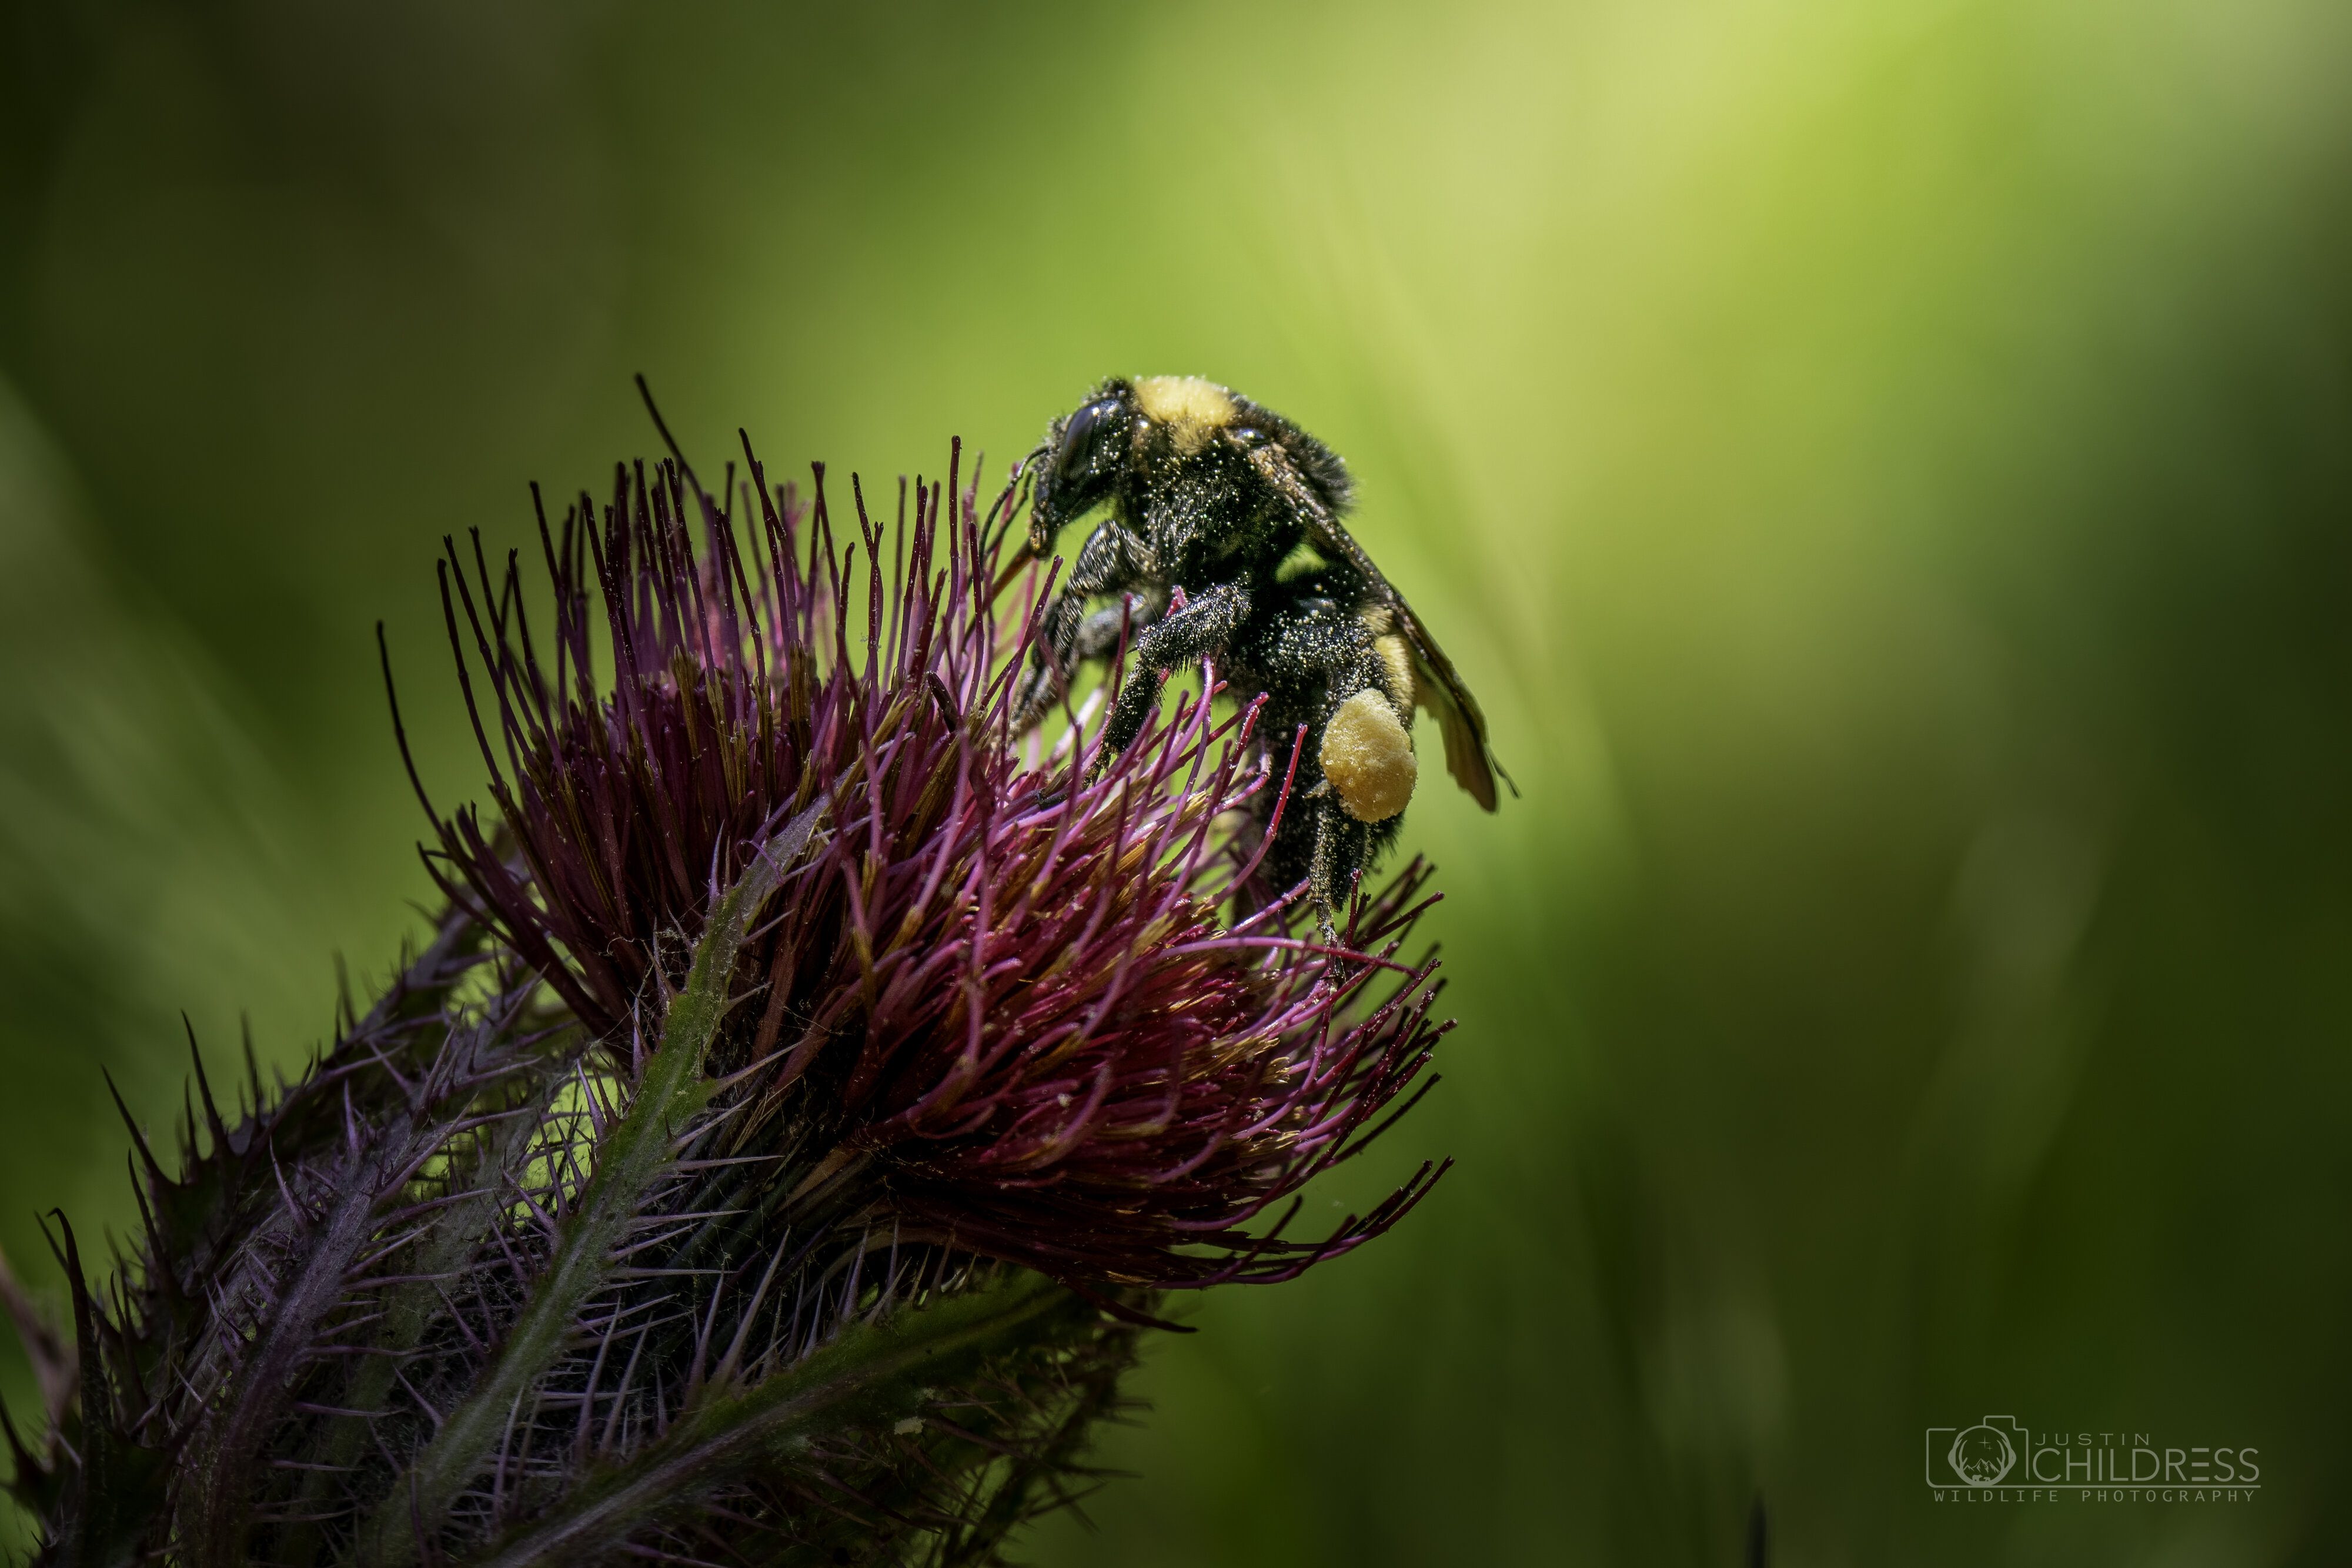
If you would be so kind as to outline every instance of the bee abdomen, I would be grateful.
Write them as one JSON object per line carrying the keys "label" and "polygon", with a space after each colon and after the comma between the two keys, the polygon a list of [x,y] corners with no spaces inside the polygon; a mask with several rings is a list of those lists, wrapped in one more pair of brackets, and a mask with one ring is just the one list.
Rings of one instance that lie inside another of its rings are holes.
{"label": "bee abdomen", "polygon": [[1410,728],[1419,694],[1412,656],[1405,639],[1401,634],[1391,633],[1376,637],[1372,646],[1382,665],[1387,692],[1405,727]]}

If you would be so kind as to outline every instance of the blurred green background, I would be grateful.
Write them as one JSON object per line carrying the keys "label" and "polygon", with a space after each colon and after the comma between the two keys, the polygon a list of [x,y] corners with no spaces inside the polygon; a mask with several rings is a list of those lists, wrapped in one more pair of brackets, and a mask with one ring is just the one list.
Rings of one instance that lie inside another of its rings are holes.
{"label": "blurred green background", "polygon": [[[247,1015],[264,1060],[292,1065],[328,1026],[335,955],[379,977],[428,892],[373,668],[373,622],[386,619],[429,784],[454,799],[479,782],[442,648],[430,559],[444,530],[526,538],[530,477],[567,492],[653,445],[627,375],[646,371],[690,452],[721,453],[746,424],[772,464],[935,471],[952,432],[1003,464],[1106,372],[1197,371],[1286,410],[1349,455],[1365,497],[1357,530],[1436,627],[1486,704],[1525,797],[1492,819],[1433,788],[1406,834],[1442,862],[1456,1034],[1444,1087],[1331,1197],[1354,1200],[1431,1152],[1463,1163],[1400,1234],[1291,1287],[1207,1298],[1140,1381],[1156,1411],[1103,1446],[1121,1479],[1028,1544],[1042,1564],[1728,1563],[1760,1493],[1783,1564],[2336,1563],[2352,1552],[2352,13],[2336,0],[1591,0],[1578,4],[805,6],[5,0],[0,34],[0,1246],[38,1286],[58,1281],[32,1216],[62,1205],[89,1234],[129,1215],[124,1143],[99,1070],[159,1129],[182,1096],[181,1009],[224,1065]],[[1983,1416],[2262,1450],[2264,1490],[2242,1504],[1936,1506],[1921,1483],[1923,1429]],[[0,1384],[21,1413],[30,1389],[12,1345]]]}

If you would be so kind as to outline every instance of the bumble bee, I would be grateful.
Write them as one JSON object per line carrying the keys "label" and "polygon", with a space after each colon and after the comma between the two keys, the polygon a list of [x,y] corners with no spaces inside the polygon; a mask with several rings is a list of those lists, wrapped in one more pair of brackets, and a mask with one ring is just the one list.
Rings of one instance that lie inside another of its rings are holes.
{"label": "bumble bee", "polygon": [[[1027,554],[1044,558],[1065,526],[1101,504],[1108,507],[1044,615],[1019,716],[1032,725],[1065,693],[1074,665],[1130,647],[1131,665],[1104,726],[1104,758],[1127,748],[1156,705],[1161,679],[1177,665],[1209,656],[1236,696],[1266,698],[1256,733],[1280,779],[1300,730],[1291,796],[1268,847],[1267,869],[1282,888],[1307,881],[1327,938],[1335,905],[1395,837],[1418,773],[1410,731],[1417,706],[1436,716],[1451,775],[1487,811],[1496,809],[1498,774],[1479,707],[1419,618],[1340,523],[1353,497],[1345,465],[1326,445],[1277,413],[1199,377],[1108,380],[1075,412],[1055,421],[1033,458],[1035,475]],[[1265,790],[1257,808],[1261,832],[1270,824],[1276,791]]]}

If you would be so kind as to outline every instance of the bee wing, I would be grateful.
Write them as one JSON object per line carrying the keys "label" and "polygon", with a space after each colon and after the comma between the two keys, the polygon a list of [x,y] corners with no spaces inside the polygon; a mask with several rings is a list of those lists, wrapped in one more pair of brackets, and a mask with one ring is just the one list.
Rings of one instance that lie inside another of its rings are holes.
{"label": "bee wing", "polygon": [[1483,714],[1449,660],[1406,602],[1391,589],[1390,600],[1416,657],[1416,701],[1435,714],[1444,738],[1448,771],[1459,785],[1489,813],[1496,809],[1496,778],[1498,774],[1509,784],[1508,777],[1492,757]]}
{"label": "bee wing", "polygon": [[1417,703],[1435,715],[1444,738],[1449,774],[1484,810],[1491,812],[1497,808],[1496,776],[1517,791],[1492,754],[1483,713],[1450,661],[1402,595],[1396,591],[1279,445],[1270,444],[1248,448],[1249,462],[1297,508],[1316,547],[1355,569],[1388,603],[1414,655]]}

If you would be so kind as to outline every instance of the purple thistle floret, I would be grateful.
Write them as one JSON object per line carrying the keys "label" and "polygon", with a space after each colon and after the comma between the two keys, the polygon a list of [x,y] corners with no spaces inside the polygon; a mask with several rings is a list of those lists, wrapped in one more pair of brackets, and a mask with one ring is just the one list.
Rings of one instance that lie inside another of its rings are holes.
{"label": "purple thistle floret", "polygon": [[1299,895],[1262,884],[1257,791],[1286,799],[1292,738],[1259,735],[1254,704],[1218,717],[1214,674],[1109,759],[1077,723],[1049,754],[1010,729],[1011,692],[1049,580],[993,601],[1017,481],[982,515],[976,483],[902,486],[898,524],[836,543],[819,469],[809,505],[769,482],[746,444],[744,474],[707,495],[681,460],[619,470],[610,507],[583,499],[539,539],[554,593],[551,636],[533,643],[521,564],[449,549],[443,600],[496,810],[439,817],[429,864],[450,900],[434,937],[289,1085],[250,1076],[237,1113],[193,1098],[173,1166],[138,1138],[142,1227],[110,1283],[93,1290],[61,1221],[73,1325],[27,1334],[51,1406],[37,1431],[0,1421],[45,1563],[512,1568],[586,1562],[921,1564],[992,1563],[1021,1522],[1072,1499],[1083,1453],[1169,1289],[1286,1279],[1393,1226],[1444,1171],[1426,1164],[1386,1200],[1317,1239],[1286,1234],[1302,1185],[1360,1150],[1428,1086],[1435,960],[1401,961],[1428,879],[1418,862],[1349,909],[1343,946],[1319,946]]}
{"label": "purple thistle floret", "polygon": [[[1244,1228],[1356,1147],[1371,1120],[1418,1076],[1443,1026],[1429,1020],[1435,962],[1397,963],[1426,874],[1418,862],[1354,910],[1344,952],[1313,946],[1300,900],[1252,897],[1256,858],[1234,830],[1253,790],[1284,788],[1247,708],[1220,722],[1194,697],[1098,771],[1087,743],[1041,768],[1023,767],[1009,715],[1043,585],[1003,614],[988,601],[1017,487],[980,516],[977,486],[917,486],[887,542],[857,494],[858,538],[837,550],[819,467],[810,507],[768,479],[746,444],[745,479],[709,497],[677,462],[619,473],[600,528],[586,496],[541,538],[557,605],[551,653],[543,657],[523,622],[520,562],[494,581],[475,546],[472,582],[455,549],[442,567],[453,642],[488,668],[488,698],[476,716],[500,820],[492,829],[468,810],[442,823],[438,875],[609,1039],[675,981],[709,899],[777,821],[823,803],[824,845],[789,874],[738,974],[758,1020],[719,1060],[753,1104],[734,1147],[778,1126],[834,1151],[825,1182],[857,1186],[905,1235],[1029,1266],[1072,1284],[1178,1286],[1285,1279],[1393,1225],[1439,1173],[1428,1165],[1381,1206],[1311,1242]],[[618,669],[608,696],[591,675],[600,634]],[[1263,907],[1232,926],[1219,914],[1239,895]]]}

